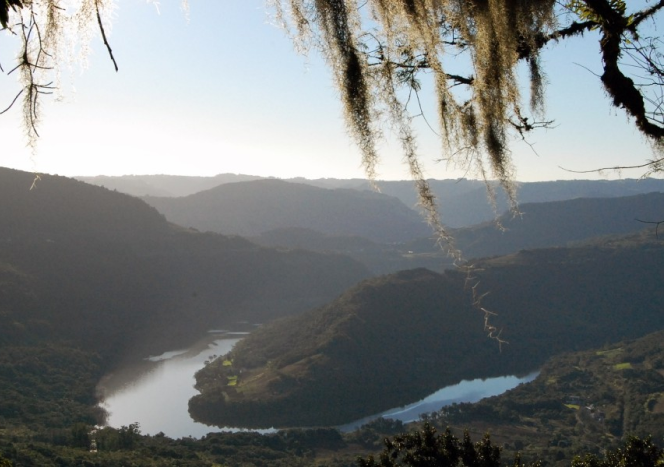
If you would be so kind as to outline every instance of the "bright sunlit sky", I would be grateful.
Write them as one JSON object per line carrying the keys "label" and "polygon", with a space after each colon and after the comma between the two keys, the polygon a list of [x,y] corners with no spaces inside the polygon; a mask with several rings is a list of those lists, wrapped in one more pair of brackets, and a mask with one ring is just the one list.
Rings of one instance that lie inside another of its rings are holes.
{"label": "bright sunlit sky", "polygon": [[[263,0],[190,0],[190,18],[188,23],[178,0],[162,0],[159,10],[144,0],[119,0],[114,27],[108,36],[120,70],[116,73],[100,38],[95,40],[89,68],[64,76],[65,102],[44,104],[38,152],[34,157],[25,146],[19,106],[0,117],[2,140],[0,166],[71,176],[84,175],[165,174],[211,176],[220,173],[240,173],[275,177],[340,178],[363,177],[359,154],[345,132],[339,101],[326,65],[314,52],[307,58],[295,52],[287,36],[270,22]],[[599,177],[593,174],[577,175],[558,167],[578,170],[642,163],[651,156],[651,149],[624,114],[611,108],[596,76],[602,68],[596,41],[582,39],[559,44],[544,52],[543,63],[549,79],[547,117],[555,121],[556,129],[538,132],[529,138],[536,151],[516,140],[512,147],[519,181]],[[419,119],[420,154],[428,177],[451,179],[465,174],[436,161],[442,156],[437,138]],[[378,169],[380,179],[408,179],[397,143],[388,141],[381,146],[382,162]],[[0,62],[7,73],[16,52],[16,43],[3,33],[0,37]],[[18,89],[15,76],[0,76],[0,108],[7,106]],[[421,96],[431,104],[433,97],[426,88]],[[624,177],[638,177],[642,172],[623,172]],[[428,118],[435,123],[434,111],[427,109]]]}

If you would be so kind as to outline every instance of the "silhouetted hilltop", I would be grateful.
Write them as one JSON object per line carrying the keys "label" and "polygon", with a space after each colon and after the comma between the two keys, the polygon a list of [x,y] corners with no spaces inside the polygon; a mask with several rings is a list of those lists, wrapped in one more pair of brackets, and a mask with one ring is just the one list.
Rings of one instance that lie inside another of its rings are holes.
{"label": "silhouetted hilltop", "polygon": [[[226,360],[233,362],[229,367],[222,358],[199,372],[196,385],[203,393],[190,401],[190,411],[197,419],[210,423],[250,426],[278,426],[339,424],[418,400],[441,387],[465,379],[528,372],[541,366],[548,357],[564,351],[582,349],[641,335],[664,326],[664,290],[661,286],[664,276],[664,245],[648,234],[581,247],[534,250],[477,262],[471,272],[449,271],[441,275],[423,269],[401,272],[364,281],[322,308],[264,326],[240,343]],[[482,308],[499,314],[487,316],[506,343],[500,352],[497,342],[486,337]],[[227,376],[238,376],[235,384],[229,386]],[[475,300],[487,292],[479,304]]]}
{"label": "silhouetted hilltop", "polygon": [[396,198],[369,191],[338,189],[332,190],[271,179],[227,184],[183,198],[167,198],[145,197],[145,201],[156,208],[170,220],[180,225],[206,231],[247,236],[257,236],[267,231],[282,228],[308,228],[328,234],[361,236],[378,242],[394,242],[408,240],[429,234],[430,230],[420,215],[407,207]]}
{"label": "silhouetted hilltop", "polygon": [[163,234],[168,230],[167,222],[163,216],[140,200],[128,195],[103,189],[65,177],[41,175],[37,180],[35,174],[0,167],[0,241],[36,240],[53,241],[69,241],[79,236],[95,238],[99,241],[122,242],[131,242],[149,238]]}
{"label": "silhouetted hilltop", "polygon": [[211,177],[168,175],[150,175],[98,176],[79,176],[75,178],[84,182],[129,194],[136,197],[148,196],[177,197],[186,196],[215,187],[222,184],[262,179],[264,177],[238,174],[219,174]]}

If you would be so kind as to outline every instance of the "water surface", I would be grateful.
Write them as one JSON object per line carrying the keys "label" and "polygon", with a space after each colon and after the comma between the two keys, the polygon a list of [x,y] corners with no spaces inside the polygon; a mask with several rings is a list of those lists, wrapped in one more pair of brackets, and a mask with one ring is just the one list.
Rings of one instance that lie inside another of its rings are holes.
{"label": "water surface", "polygon": [[420,414],[435,412],[448,405],[466,402],[473,403],[485,398],[501,394],[523,383],[527,383],[534,380],[540,372],[536,371],[522,377],[512,376],[507,376],[483,379],[464,380],[455,385],[445,387],[417,402],[401,407],[392,409],[367,417],[355,421],[339,427],[340,431],[352,431],[367,423],[380,417],[400,420],[405,423],[418,420]]}
{"label": "water surface", "polygon": [[[142,433],[153,435],[161,432],[172,438],[191,437],[199,438],[210,432],[227,431],[240,431],[236,428],[208,426],[194,421],[188,414],[188,401],[196,394],[194,373],[203,367],[206,361],[229,352],[246,333],[235,333],[215,331],[191,348],[170,351],[156,356],[150,356],[135,364],[126,367],[104,378],[98,387],[105,398],[102,405],[108,412],[107,425],[117,428],[138,422]],[[390,418],[408,422],[417,420],[420,414],[439,410],[444,406],[462,402],[476,402],[483,398],[498,395],[519,385],[533,380],[539,374],[535,372],[523,377],[509,376],[468,381],[443,388],[417,402],[360,419],[340,427],[340,431],[351,431],[368,422],[379,417]],[[269,433],[274,429],[256,430]]]}
{"label": "water surface", "polygon": [[212,427],[193,421],[188,412],[188,400],[199,392],[193,387],[195,383],[194,374],[209,360],[215,355],[220,356],[226,354],[243,336],[236,333],[222,333],[212,334],[191,348],[167,352],[161,355],[147,357],[142,361],[124,368],[104,378],[98,387],[105,398],[101,406],[108,411],[107,425],[118,428],[138,421],[142,433],[152,435],[162,432],[171,438],[192,437],[200,437],[210,432],[222,431],[222,428]]}

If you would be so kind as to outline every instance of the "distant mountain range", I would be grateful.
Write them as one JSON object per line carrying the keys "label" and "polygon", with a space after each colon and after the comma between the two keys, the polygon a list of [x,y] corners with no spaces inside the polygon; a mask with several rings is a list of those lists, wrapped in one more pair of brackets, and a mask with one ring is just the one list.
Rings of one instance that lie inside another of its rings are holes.
{"label": "distant mountain range", "polygon": [[[438,200],[444,223],[450,227],[457,228],[466,227],[491,220],[508,209],[508,204],[503,193],[497,188],[496,207],[495,213],[488,201],[485,183],[478,180],[457,179],[459,180],[429,180],[431,188]],[[520,203],[534,203],[565,200],[577,198],[590,198],[628,196],[652,192],[664,192],[664,180],[656,179],[626,180],[580,180],[519,183],[518,198]],[[136,196],[178,197],[187,196],[223,184],[261,179],[257,176],[229,174],[221,174],[211,177],[195,177],[160,175],[137,175],[113,177],[102,176],[94,177],[76,177],[84,182],[100,185]],[[399,198],[408,208],[416,208],[417,198],[412,181],[377,181],[377,185],[383,194]],[[315,179],[296,178],[287,180],[294,183],[307,184],[328,189],[337,189],[372,190],[371,186],[367,180],[359,179]]]}
{"label": "distant mountain range", "polygon": [[[524,373],[539,368],[547,358],[565,351],[586,349],[664,328],[664,267],[664,245],[650,232],[573,247],[532,250],[476,262],[471,270],[446,271],[443,275],[422,269],[406,271],[368,280],[353,287],[329,305],[266,325],[238,344],[232,353],[197,373],[197,386],[202,393],[190,401],[190,411],[196,419],[212,424],[251,427],[342,424],[358,418],[415,401],[444,386],[466,379]],[[493,334],[510,343],[501,346],[483,330],[485,316],[496,329]]]}
{"label": "distant mountain range", "polygon": [[90,184],[104,187],[111,190],[115,190],[138,197],[148,196],[169,197],[177,197],[186,196],[215,187],[222,184],[262,179],[264,177],[236,174],[220,174],[209,177],[162,175],[149,175],[101,176],[82,176],[74,178]]}
{"label": "distant mountain range", "polygon": [[[621,235],[648,229],[654,234],[656,226],[639,221],[653,222],[664,218],[664,193],[654,193],[624,197],[582,198],[563,201],[522,204],[519,217],[508,213],[498,217],[497,222],[491,221],[476,226],[450,231],[466,259],[470,259],[514,253],[526,249],[565,246],[600,236]],[[266,232],[251,240],[263,245],[286,248],[300,248],[322,252],[334,252],[347,255],[361,262],[375,272],[383,274],[416,267],[425,267],[439,272],[454,266],[452,261],[430,236],[399,244],[382,244],[358,237],[331,235],[309,229],[293,228],[283,228]]]}
{"label": "distant mountain range", "polygon": [[621,235],[649,228],[654,232],[656,226],[652,223],[664,219],[664,193],[654,192],[635,196],[596,198],[583,198],[561,201],[523,204],[520,208],[521,214],[517,216],[506,214],[497,219],[502,228],[497,228],[493,222],[454,231],[459,247],[469,259],[513,253],[522,249],[562,246],[596,237],[608,235]]}
{"label": "distant mountain range", "polygon": [[281,228],[306,228],[334,235],[348,235],[364,237],[381,243],[400,242],[427,235],[431,231],[419,214],[407,207],[397,198],[366,190],[334,189],[319,188],[309,185],[272,179],[246,182],[229,183],[182,198],[168,198],[146,197],[142,199],[157,209],[174,223],[199,230],[246,236],[258,236],[268,231]]}

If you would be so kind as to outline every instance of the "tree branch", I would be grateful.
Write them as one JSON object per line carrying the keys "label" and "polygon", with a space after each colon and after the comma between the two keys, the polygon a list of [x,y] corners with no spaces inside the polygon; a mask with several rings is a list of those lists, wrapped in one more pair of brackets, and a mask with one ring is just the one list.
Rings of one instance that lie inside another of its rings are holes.
{"label": "tree branch", "polygon": [[103,41],[107,49],[111,59],[114,65],[115,71],[118,72],[118,66],[109,43],[108,43],[104,28],[103,26],[99,9],[99,4],[98,0],[96,0],[95,3],[96,10],[96,14],[100,31],[102,35]]}
{"label": "tree branch", "polygon": [[623,108],[630,115],[635,118],[637,128],[648,137],[658,140],[664,138],[664,128],[653,123],[648,119],[643,96],[636,87],[633,80],[623,74],[619,66],[619,60],[622,53],[621,45],[624,32],[629,29],[629,21],[624,15],[613,9],[607,0],[585,0],[586,5],[602,20],[600,26],[602,30],[602,37],[600,41],[600,46],[604,63],[604,72],[600,79],[612,99],[615,107]]}

